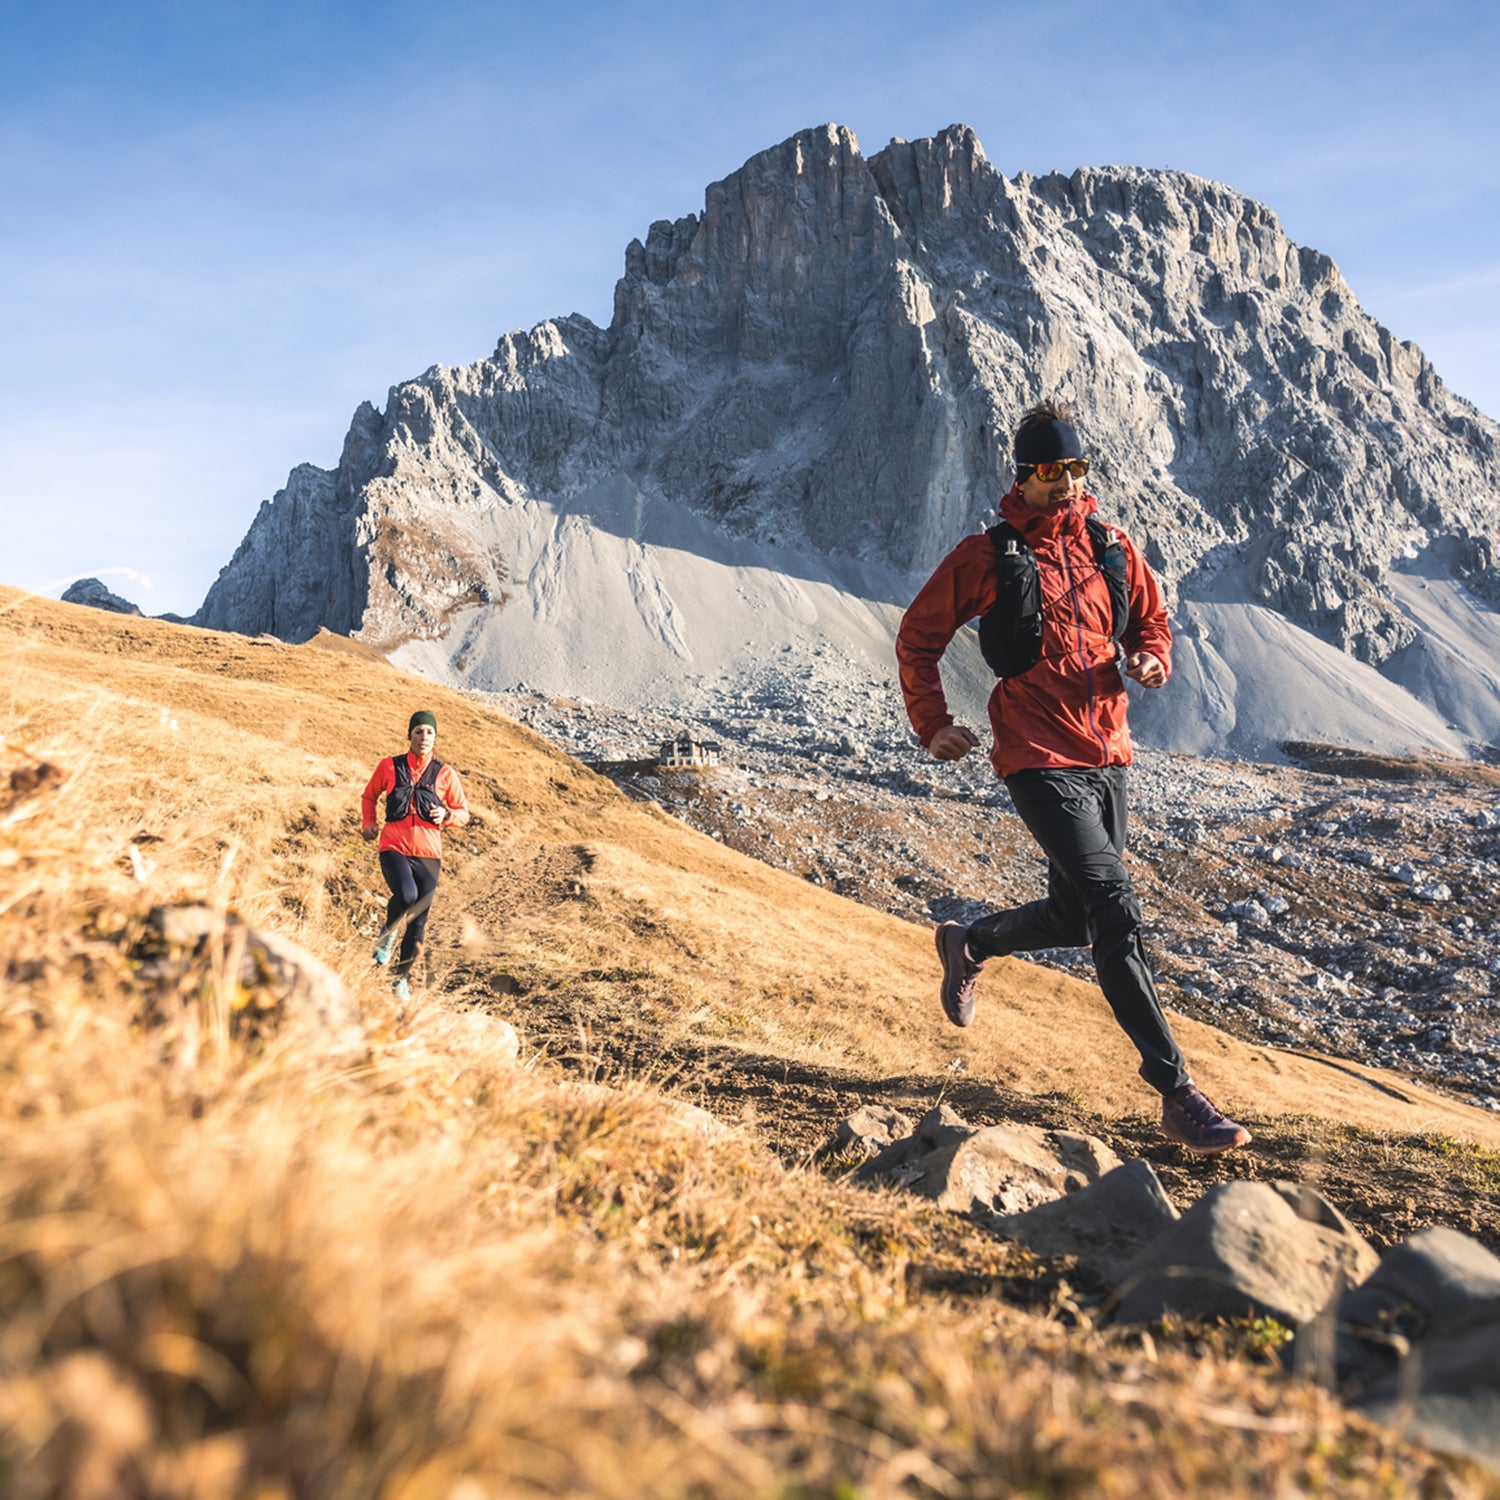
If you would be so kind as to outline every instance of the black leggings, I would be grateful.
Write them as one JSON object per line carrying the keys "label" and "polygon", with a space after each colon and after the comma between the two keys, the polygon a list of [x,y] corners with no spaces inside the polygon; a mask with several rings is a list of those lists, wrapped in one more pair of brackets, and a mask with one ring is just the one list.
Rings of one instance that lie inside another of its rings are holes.
{"label": "black leggings", "polygon": [[1141,937],[1141,910],[1123,861],[1127,820],[1126,775],[1123,766],[1098,769],[1027,770],[1005,778],[1015,809],[1049,860],[1047,898],[1021,907],[985,916],[969,927],[967,941],[974,956],[985,958],[1049,948],[1090,945],[1100,987],[1116,1018],[1142,1057],[1140,1076],[1164,1095],[1188,1079],[1185,1062],[1162,1012]]}
{"label": "black leggings", "polygon": [[390,850],[381,850],[379,856],[381,871],[393,894],[387,908],[386,927],[392,929],[405,913],[425,897],[420,912],[406,924],[399,956],[391,971],[396,978],[405,978],[409,973],[422,942],[431,908],[431,898],[439,883],[440,861],[435,858],[414,857]]}

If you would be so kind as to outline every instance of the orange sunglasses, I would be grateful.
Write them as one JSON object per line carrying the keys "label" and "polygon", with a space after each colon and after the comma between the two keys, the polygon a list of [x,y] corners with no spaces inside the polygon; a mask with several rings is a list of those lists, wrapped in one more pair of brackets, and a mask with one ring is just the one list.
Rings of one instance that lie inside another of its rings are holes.
{"label": "orange sunglasses", "polygon": [[1074,478],[1082,479],[1087,473],[1089,468],[1089,460],[1084,457],[1065,461],[1052,461],[1040,462],[1032,466],[1035,476],[1045,483],[1055,483],[1066,472]]}

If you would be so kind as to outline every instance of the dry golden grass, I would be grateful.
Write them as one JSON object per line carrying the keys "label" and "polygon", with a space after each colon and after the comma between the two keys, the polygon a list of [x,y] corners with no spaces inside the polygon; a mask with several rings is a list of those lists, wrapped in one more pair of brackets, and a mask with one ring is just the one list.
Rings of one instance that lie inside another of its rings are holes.
{"label": "dry golden grass", "polygon": [[[460,1007],[497,1007],[526,1034],[530,1004],[575,1014],[583,1053],[616,1023],[671,1039],[733,1040],[793,1059],[940,1072],[956,1054],[925,1013],[927,935],[759,868],[640,806],[495,714],[360,658],[119,619],[0,594],[5,732],[0,777],[0,1490],[9,1495],[326,1497],[1068,1495],[1495,1494],[1477,1470],[1428,1457],[1246,1356],[1234,1341],[1163,1345],[1096,1332],[1032,1258],[925,1208],[782,1164],[749,1123],[708,1130],[669,1096],[691,1077],[615,1074],[597,1052],[590,1083],[528,1044],[518,1066],[475,1055]],[[189,1067],[165,1056],[131,946],[149,906],[199,899],[294,937],[341,971],[363,1009],[371,1053],[357,1068],[322,1061],[289,1031],[249,1046],[217,1028]],[[418,1002],[399,1007],[367,961],[383,897],[354,812],[365,777],[418,704],[437,709],[441,754],[465,771],[477,823],[450,847],[433,928],[431,982]],[[1062,1036],[1036,1052],[969,1052],[999,1077],[1082,1076]],[[784,941],[799,911],[830,919],[807,946]],[[1039,1020],[1057,994],[1022,995]],[[992,1293],[960,1286],[965,1269],[990,1280]],[[1029,1309],[998,1293],[1035,1285]]]}

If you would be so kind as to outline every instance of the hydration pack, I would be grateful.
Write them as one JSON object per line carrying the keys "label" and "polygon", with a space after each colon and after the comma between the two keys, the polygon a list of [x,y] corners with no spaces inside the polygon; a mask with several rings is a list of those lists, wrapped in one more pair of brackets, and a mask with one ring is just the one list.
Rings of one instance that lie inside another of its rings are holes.
{"label": "hydration pack", "polygon": [[414,802],[418,816],[428,823],[434,822],[432,814],[444,805],[435,790],[435,780],[444,763],[433,758],[417,782],[413,783],[406,752],[392,757],[396,783],[386,795],[385,815],[387,823],[403,821],[410,813]]}
{"label": "hydration pack", "polygon": [[[995,605],[980,619],[978,630],[982,656],[998,678],[1018,677],[1035,665],[1040,657],[1043,629],[1040,578],[1034,552],[1018,529],[1004,521],[986,531],[993,543],[996,563],[997,596]],[[1111,637],[1118,644],[1123,637],[1129,616],[1127,553],[1117,533],[1091,515],[1085,522],[1094,554],[1109,591],[1112,616]]]}

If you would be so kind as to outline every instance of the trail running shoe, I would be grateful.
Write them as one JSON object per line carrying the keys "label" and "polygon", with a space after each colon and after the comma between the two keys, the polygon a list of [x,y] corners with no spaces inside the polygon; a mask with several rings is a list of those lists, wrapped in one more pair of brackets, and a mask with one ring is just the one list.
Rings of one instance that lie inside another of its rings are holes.
{"label": "trail running shoe", "polygon": [[396,934],[393,930],[380,939],[373,951],[373,961],[378,965],[384,966],[389,962],[393,952],[396,938]]}
{"label": "trail running shoe", "polygon": [[400,978],[395,981],[393,987],[394,994],[397,999],[403,1001],[410,1001],[410,995],[409,984],[407,978]]}
{"label": "trail running shoe", "polygon": [[967,926],[951,921],[940,924],[935,931],[935,943],[943,971],[940,994],[943,1011],[950,1022],[956,1026],[965,1027],[971,1023],[974,1013],[974,984],[984,965],[969,956],[966,945]]}
{"label": "trail running shoe", "polygon": [[1196,1153],[1206,1155],[1216,1154],[1248,1144],[1253,1139],[1247,1129],[1223,1115],[1208,1097],[1190,1081],[1164,1097],[1161,1127],[1162,1135]]}

